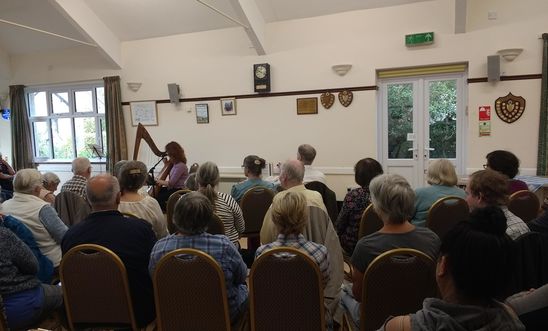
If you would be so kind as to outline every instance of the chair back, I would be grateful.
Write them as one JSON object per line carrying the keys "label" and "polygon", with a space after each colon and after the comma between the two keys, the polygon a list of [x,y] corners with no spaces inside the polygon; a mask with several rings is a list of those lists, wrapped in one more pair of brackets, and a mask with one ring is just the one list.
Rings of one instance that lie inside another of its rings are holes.
{"label": "chair back", "polygon": [[9,328],[7,322],[7,318],[5,314],[5,308],[3,303],[3,299],[0,295],[0,331],[9,331]]}
{"label": "chair back", "polygon": [[206,233],[213,234],[213,235],[218,234],[224,235],[225,233],[224,225],[222,221],[218,215],[214,213],[213,216],[208,224]]}
{"label": "chair back", "polygon": [[508,205],[508,209],[514,214],[520,218],[525,222],[528,222],[538,217],[540,210],[540,202],[536,194],[530,191],[526,190],[521,190],[512,194],[509,199]]}
{"label": "chair back", "polygon": [[246,191],[242,197],[240,205],[245,223],[245,229],[241,236],[247,237],[254,236],[258,236],[262,227],[263,221],[266,213],[270,207],[274,196],[274,192],[266,187],[259,186],[255,186]]}
{"label": "chair back", "polygon": [[318,192],[322,195],[322,199],[327,210],[330,218],[332,222],[336,222],[339,212],[337,204],[336,195],[328,186],[321,182],[317,181],[311,181],[313,182],[306,183],[305,186],[307,189],[312,190]]}
{"label": "chair back", "polygon": [[515,288],[511,289],[512,294],[528,290],[532,288],[537,288],[548,283],[548,235],[535,232],[529,232],[520,236],[515,240],[517,256],[517,265],[513,268],[516,277]]}
{"label": "chair back", "polygon": [[87,217],[91,211],[91,207],[84,198],[77,194],[73,192],[69,191],[62,191],[55,197],[54,207],[58,214],[61,220],[69,227],[73,225],[78,223]]}
{"label": "chair back", "polygon": [[177,232],[177,230],[174,224],[173,223],[173,214],[176,203],[177,203],[181,196],[187,193],[191,192],[191,190],[185,189],[181,189],[171,194],[167,201],[166,208],[166,217],[167,227],[170,234]]}
{"label": "chair back", "polygon": [[265,252],[259,256],[252,266],[249,279],[250,291],[250,314],[252,331],[305,330],[325,330],[325,324],[323,300],[323,289],[319,267],[308,255],[294,248],[283,247],[273,249]]}
{"label": "chair back", "polygon": [[210,330],[214,331],[221,330],[230,331],[230,322],[225,281],[223,272],[217,262],[210,256],[203,252],[193,249],[179,249],[166,254],[158,263],[153,274],[153,281],[156,309],[156,319],[159,330]]}
{"label": "chair back", "polygon": [[199,164],[198,163],[194,163],[190,166],[189,170],[189,174],[191,174],[196,173],[199,167]]}
{"label": "chair back", "polygon": [[389,316],[395,316],[413,313],[421,309],[424,298],[438,296],[438,290],[435,278],[436,263],[428,256],[418,250],[401,248],[388,251],[375,258],[368,267],[364,275],[362,290],[362,300],[360,308],[360,330],[377,330]]}
{"label": "chair back", "polygon": [[72,248],[63,256],[60,266],[60,276],[63,288],[64,303],[66,310],[70,330],[78,328],[123,326],[138,330],[135,320],[126,269],[120,258],[112,251],[104,247],[93,244],[83,244]]}
{"label": "chair back", "polygon": [[382,220],[378,215],[374,209],[372,204],[368,204],[370,205],[365,209],[361,219],[358,234],[358,240],[363,237],[378,231],[385,225]]}
{"label": "chair back", "polygon": [[446,233],[454,227],[458,222],[466,220],[469,218],[469,208],[466,200],[455,196],[448,196],[439,199],[429,209],[426,221],[426,227],[436,233],[441,240],[444,237]]}

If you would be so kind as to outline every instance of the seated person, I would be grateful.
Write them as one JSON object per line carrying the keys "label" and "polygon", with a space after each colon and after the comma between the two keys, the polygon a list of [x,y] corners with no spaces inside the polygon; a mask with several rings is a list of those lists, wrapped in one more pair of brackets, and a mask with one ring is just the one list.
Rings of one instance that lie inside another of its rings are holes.
{"label": "seated person", "polygon": [[530,230],[533,231],[548,234],[548,198],[545,198],[545,199],[542,206],[543,213],[535,219],[530,221],[531,222],[526,223]]}
{"label": "seated person", "polygon": [[0,186],[2,190],[0,194],[0,201],[11,199],[13,195],[13,179],[15,176],[15,171],[11,166],[3,157],[2,153],[0,153]]}
{"label": "seated person", "polygon": [[466,195],[464,190],[455,186],[458,180],[453,164],[449,161],[445,159],[439,159],[430,163],[427,173],[427,181],[430,186],[426,187],[418,188],[414,191],[416,196],[415,203],[415,213],[411,221],[411,223],[417,226],[425,226],[430,207],[439,199],[449,196],[456,196],[464,199]]}
{"label": "seated person", "polygon": [[360,223],[364,211],[370,204],[370,197],[369,184],[373,178],[383,173],[383,169],[379,162],[371,158],[365,158],[358,161],[354,167],[355,177],[355,181],[360,187],[353,189],[347,193],[343,202],[341,210],[335,223],[336,228],[342,248],[349,255],[351,256],[357,242]]}
{"label": "seated person", "polygon": [[308,144],[303,144],[298,147],[297,159],[303,163],[305,168],[305,173],[303,179],[303,183],[306,184],[313,181],[317,181],[327,185],[326,180],[325,174],[318,170],[313,167],[312,164],[316,156],[316,151],[314,147]]}
{"label": "seated person", "polygon": [[58,266],[61,260],[61,251],[60,244],[68,228],[59,217],[56,211],[50,204],[39,198],[40,191],[42,188],[42,177],[39,171],[35,169],[23,169],[17,172],[14,181],[14,194],[13,198],[5,202],[0,206],[0,210],[3,214],[13,216],[23,223],[32,233],[42,253],[53,262],[54,267]]}
{"label": "seated person", "polygon": [[237,249],[225,235],[212,235],[205,232],[209,221],[213,216],[214,208],[209,199],[199,192],[191,192],[182,196],[175,206],[173,220],[178,232],[170,235],[158,241],[154,247],[150,256],[149,271],[152,277],[155,267],[162,257],[171,251],[182,248],[191,248],[200,250],[212,256],[219,264],[224,273],[228,300],[231,323],[236,324],[241,314],[246,310],[248,293],[246,284],[247,268]]}
{"label": "seated person", "polygon": [[266,164],[265,160],[255,155],[249,155],[245,157],[243,162],[244,174],[247,178],[246,180],[237,184],[233,185],[231,192],[231,196],[239,203],[246,192],[250,189],[257,186],[262,186],[274,190],[275,186],[273,183],[262,180],[262,169],[264,169]]}
{"label": "seated person", "polygon": [[520,180],[514,179],[514,178],[519,172],[519,168],[520,162],[518,158],[512,153],[508,151],[502,150],[496,150],[491,152],[486,155],[487,162],[484,166],[485,169],[490,169],[499,172],[507,177],[508,191],[509,195],[521,190],[528,190],[528,187],[526,183]]}
{"label": "seated person", "polygon": [[530,231],[523,220],[508,210],[507,204],[508,202],[508,188],[506,176],[496,171],[488,169],[475,172],[469,178],[466,189],[466,200],[471,211],[475,209],[490,206],[498,206],[504,213],[507,220],[507,227],[506,232],[511,238],[515,240],[521,235]]}
{"label": "seated person", "polygon": [[188,177],[189,173],[187,165],[186,166],[187,160],[184,150],[181,145],[174,141],[170,141],[165,147],[168,159],[164,159],[164,167],[172,166],[167,180],[163,180],[159,179],[155,182],[162,187],[158,193],[157,199],[163,212],[166,212],[167,201],[173,193],[185,187],[185,183]]}
{"label": "seated person", "polygon": [[139,192],[146,180],[148,175],[146,167],[144,163],[140,161],[127,161],[122,167],[118,173],[118,177],[120,185],[121,194],[120,203],[117,209],[122,213],[126,213],[145,220],[151,224],[157,239],[163,238],[168,234],[167,229],[166,220],[164,215],[157,200],[149,196],[142,196]]}
{"label": "seated person", "polygon": [[424,300],[423,308],[416,313],[392,318],[387,321],[381,330],[391,331],[408,330],[414,331],[423,330],[525,330],[525,328],[511,309],[494,298],[501,296],[511,278],[510,261],[512,256],[512,241],[506,234],[506,219],[504,214],[496,205],[472,211],[469,221],[460,222],[444,236],[440,251],[440,257],[437,261],[436,279],[442,298],[428,298]]}
{"label": "seated person", "polygon": [[374,209],[385,224],[379,231],[364,237],[359,240],[351,257],[353,282],[351,291],[347,286],[343,290],[341,304],[348,312],[354,324],[359,328],[360,306],[364,274],[369,264],[379,255],[387,251],[398,248],[410,248],[418,250],[436,260],[441,242],[435,233],[424,227],[416,227],[409,222],[414,210],[415,195],[409,184],[402,176],[395,174],[385,174],[376,177],[370,182],[371,200]]}
{"label": "seated person", "polygon": [[51,172],[47,172],[42,175],[42,188],[40,192],[40,198],[49,203],[53,205],[55,201],[55,190],[56,192],[60,181],[59,177],[55,173]]}
{"label": "seated person", "polygon": [[87,180],[90,178],[92,170],[91,164],[88,158],[82,157],[78,157],[72,161],[72,171],[74,175],[71,179],[64,183],[61,188],[61,192],[70,191],[77,194],[87,200],[86,193],[86,188]]}
{"label": "seated person", "polygon": [[548,284],[544,285],[537,289],[533,289],[513,295],[506,299],[505,303],[511,307],[518,316],[520,320],[525,326],[526,330],[533,331],[548,330]]}
{"label": "seated person", "polygon": [[3,302],[7,319],[8,327],[13,330],[17,330],[26,329],[41,321],[54,311],[62,306],[63,299],[61,286],[42,284],[37,277],[38,269],[38,263],[36,258],[28,247],[12,232],[4,226],[0,226],[0,268],[2,271],[0,275],[0,294],[3,298]]}

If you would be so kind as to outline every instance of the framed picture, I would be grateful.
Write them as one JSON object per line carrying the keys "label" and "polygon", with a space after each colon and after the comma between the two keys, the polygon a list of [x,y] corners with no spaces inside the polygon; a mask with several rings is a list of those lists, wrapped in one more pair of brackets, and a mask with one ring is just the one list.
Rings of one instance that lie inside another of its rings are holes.
{"label": "framed picture", "polygon": [[236,99],[234,98],[227,98],[225,99],[220,99],[221,107],[221,111],[223,116],[228,115],[235,115],[237,114],[236,103]]}
{"label": "framed picture", "polygon": [[297,101],[297,113],[298,115],[311,114],[318,114],[317,99],[316,97],[313,98],[298,98]]}
{"label": "framed picture", "polygon": [[208,104],[196,104],[195,106],[197,123],[200,124],[209,123],[209,119]]}
{"label": "framed picture", "polygon": [[158,117],[157,110],[156,101],[145,101],[141,102],[130,102],[131,116],[131,120],[132,126],[136,126],[140,123],[145,126],[158,126]]}

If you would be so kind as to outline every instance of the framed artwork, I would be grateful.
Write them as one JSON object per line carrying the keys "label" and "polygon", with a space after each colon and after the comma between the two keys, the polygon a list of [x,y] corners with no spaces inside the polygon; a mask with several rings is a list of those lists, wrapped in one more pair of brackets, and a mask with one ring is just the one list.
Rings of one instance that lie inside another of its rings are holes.
{"label": "framed artwork", "polygon": [[158,126],[158,115],[157,110],[156,101],[145,101],[141,102],[130,102],[131,116],[131,120],[132,126],[136,126],[140,123],[145,126]]}
{"label": "framed artwork", "polygon": [[198,124],[202,124],[209,123],[209,119],[208,104],[197,104],[195,105],[196,115],[196,119]]}
{"label": "framed artwork", "polygon": [[224,116],[227,115],[235,115],[237,114],[236,103],[236,99],[234,98],[228,98],[224,99],[220,99],[222,115]]}
{"label": "framed artwork", "polygon": [[298,98],[297,101],[297,114],[299,115],[312,114],[317,114],[318,112],[317,99],[316,97],[312,98]]}

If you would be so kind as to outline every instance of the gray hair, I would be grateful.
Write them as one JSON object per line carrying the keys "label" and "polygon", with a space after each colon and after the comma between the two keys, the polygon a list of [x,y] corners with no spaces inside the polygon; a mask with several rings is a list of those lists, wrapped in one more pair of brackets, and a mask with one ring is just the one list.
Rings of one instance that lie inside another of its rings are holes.
{"label": "gray hair", "polygon": [[42,183],[42,176],[40,172],[35,169],[29,168],[27,169],[23,169],[18,171],[15,176],[13,183],[14,191],[19,193],[30,194],[34,194],[36,187],[41,187]]}
{"label": "gray hair", "polygon": [[49,184],[57,185],[60,183],[60,179],[55,173],[51,172],[47,172],[43,174],[42,175],[42,182],[45,186]]}
{"label": "gray hair", "polygon": [[297,182],[302,183],[304,177],[305,169],[303,163],[297,160],[289,160],[282,164],[280,176],[285,176],[286,180],[292,182]]}
{"label": "gray hair", "polygon": [[208,161],[201,165],[198,169],[196,176],[196,181],[199,186],[199,191],[202,193],[214,204],[217,197],[214,187],[218,184],[220,179],[219,170],[216,164],[212,162]]}
{"label": "gray hair", "polygon": [[371,182],[369,186],[371,194],[371,201],[375,210],[385,223],[400,224],[410,219],[414,213],[415,209],[415,193],[405,178],[396,174],[384,174],[374,178]]}
{"label": "gray hair", "polygon": [[136,191],[140,189],[143,185],[148,175],[146,166],[143,162],[139,161],[126,161],[124,165],[121,168],[118,173],[118,178],[121,190]]}
{"label": "gray hair", "polygon": [[121,168],[129,161],[127,160],[121,160],[117,162],[113,165],[112,175],[118,178],[119,177]]}
{"label": "gray hair", "polygon": [[87,199],[91,206],[96,208],[99,207],[106,207],[111,206],[116,204],[117,197],[120,192],[120,188],[117,178],[109,174],[101,174],[92,177],[88,181],[86,187]]}
{"label": "gray hair", "polygon": [[314,160],[316,156],[316,151],[313,146],[312,146],[308,144],[303,144],[298,147],[298,153],[300,157],[299,159],[306,165],[311,165]]}
{"label": "gray hair", "polygon": [[455,171],[455,167],[453,165],[449,160],[445,159],[439,159],[434,161],[429,165],[427,173],[427,182],[432,185],[454,186],[458,183],[458,178]]}
{"label": "gray hair", "polygon": [[89,159],[84,157],[78,157],[72,161],[72,172],[76,175],[81,175],[86,173],[86,172],[91,166]]}
{"label": "gray hair", "polygon": [[174,224],[180,232],[190,234],[199,234],[205,232],[208,224],[213,217],[214,207],[207,197],[198,192],[189,192],[181,197],[177,203],[174,210],[173,219]]}

